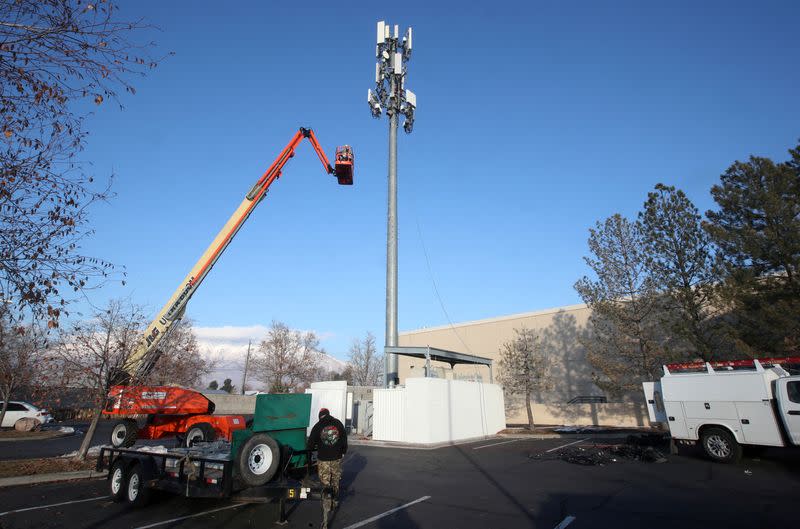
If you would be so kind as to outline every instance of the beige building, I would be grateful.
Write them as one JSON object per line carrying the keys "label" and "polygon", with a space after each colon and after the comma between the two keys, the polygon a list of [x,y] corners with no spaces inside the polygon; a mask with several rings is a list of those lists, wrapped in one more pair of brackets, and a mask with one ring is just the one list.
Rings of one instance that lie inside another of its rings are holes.
{"label": "beige building", "polygon": [[[553,388],[534,395],[534,421],[539,424],[642,426],[647,424],[647,414],[642,402],[615,402],[592,382],[593,367],[588,363],[580,338],[585,333],[590,311],[585,304],[552,309],[403,332],[399,336],[399,346],[433,347],[493,359],[493,374],[486,366],[458,365],[451,367],[448,363],[431,362],[433,375],[444,378],[467,379],[489,382],[492,375],[496,384],[500,370],[498,361],[501,345],[514,337],[514,330],[524,327],[536,331],[541,340],[542,349],[553,361]],[[400,356],[398,360],[400,384],[407,378],[425,376],[426,360]],[[507,424],[519,424],[527,422],[524,401],[507,399]],[[584,403],[588,400],[602,400],[595,397],[605,397],[608,402]]]}

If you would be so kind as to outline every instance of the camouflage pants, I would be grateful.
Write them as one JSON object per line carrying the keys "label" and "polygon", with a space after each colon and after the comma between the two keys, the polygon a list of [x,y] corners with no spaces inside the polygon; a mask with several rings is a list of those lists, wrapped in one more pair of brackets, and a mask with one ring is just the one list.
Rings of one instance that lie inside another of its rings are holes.
{"label": "camouflage pants", "polygon": [[318,472],[320,481],[324,488],[322,496],[323,518],[324,527],[326,526],[328,514],[336,508],[338,501],[339,487],[342,471],[342,459],[330,461],[318,461]]}

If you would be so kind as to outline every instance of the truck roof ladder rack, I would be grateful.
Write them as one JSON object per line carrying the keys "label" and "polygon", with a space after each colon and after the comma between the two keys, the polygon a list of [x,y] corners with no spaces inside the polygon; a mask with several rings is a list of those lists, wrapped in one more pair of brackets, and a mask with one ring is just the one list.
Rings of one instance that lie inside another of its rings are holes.
{"label": "truck roof ladder rack", "polygon": [[779,366],[782,364],[800,364],[800,357],[773,357],[769,358],[753,358],[740,360],[705,362],[672,363],[664,365],[664,375],[668,376],[677,372],[701,372],[712,374],[717,370],[730,370],[748,368],[760,371],[766,366]]}

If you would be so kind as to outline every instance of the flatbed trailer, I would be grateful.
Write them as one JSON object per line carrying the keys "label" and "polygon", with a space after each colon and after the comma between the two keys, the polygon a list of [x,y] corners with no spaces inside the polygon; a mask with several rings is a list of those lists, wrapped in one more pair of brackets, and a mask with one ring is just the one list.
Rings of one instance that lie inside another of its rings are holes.
{"label": "flatbed trailer", "polygon": [[[171,449],[164,451],[154,451],[152,447],[126,448],[102,447],[97,464],[97,471],[107,470],[111,497],[116,502],[124,501],[134,507],[142,507],[149,502],[152,491],[156,490],[191,498],[228,499],[235,502],[250,503],[277,503],[278,510],[277,523],[287,522],[286,502],[308,499],[321,499],[323,489],[319,482],[311,477],[311,452],[307,450],[294,450],[290,447],[284,447],[282,468],[270,482],[260,486],[248,486],[235,476],[234,461],[229,457],[224,457],[222,450],[214,451],[212,445],[220,446],[219,442],[188,449]],[[294,456],[305,455],[307,463],[303,468],[291,467],[290,462]]]}

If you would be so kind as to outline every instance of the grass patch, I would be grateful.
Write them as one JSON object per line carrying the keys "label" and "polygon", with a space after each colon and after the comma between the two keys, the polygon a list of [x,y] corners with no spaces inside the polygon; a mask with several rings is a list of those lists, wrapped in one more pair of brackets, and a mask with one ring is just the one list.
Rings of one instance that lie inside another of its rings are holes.
{"label": "grass patch", "polygon": [[0,430],[0,440],[29,439],[46,439],[61,436],[65,434],[57,430],[32,431],[26,432],[18,431],[12,428],[10,429],[4,429]]}
{"label": "grass patch", "polygon": [[18,460],[0,461],[0,478],[19,476],[65,472],[84,470],[93,470],[96,466],[96,458],[89,458],[85,461],[77,461],[72,458],[39,458],[37,459],[26,459]]}

